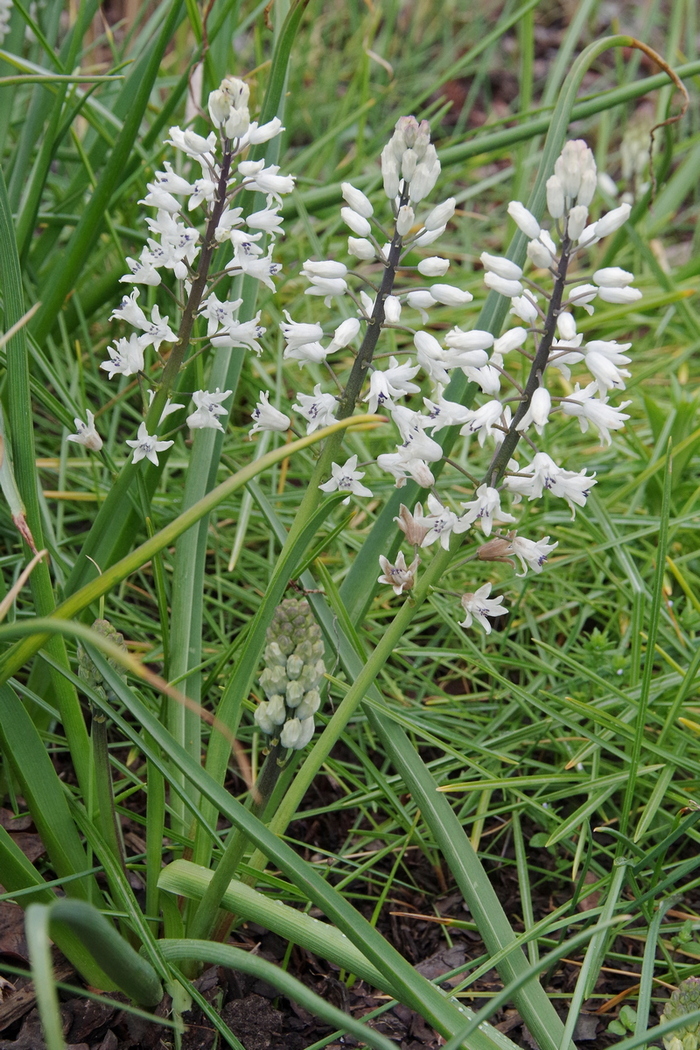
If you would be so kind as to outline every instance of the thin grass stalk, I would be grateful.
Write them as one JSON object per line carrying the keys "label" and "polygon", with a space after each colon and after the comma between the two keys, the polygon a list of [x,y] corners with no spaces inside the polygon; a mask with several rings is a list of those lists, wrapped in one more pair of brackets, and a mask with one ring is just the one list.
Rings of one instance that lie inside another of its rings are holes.
{"label": "thin grass stalk", "polygon": [[[669,441],[657,546],[656,568],[649,614],[649,624],[647,635],[646,655],[635,722],[635,734],[630,754],[629,775],[624,796],[620,818],[620,834],[626,836],[636,795],[636,785],[646,729],[647,713],[654,670],[654,656],[662,610],[664,575],[666,566],[665,559],[668,541],[670,510],[672,467],[671,446]],[[622,843],[618,849],[618,857],[621,856]]]}

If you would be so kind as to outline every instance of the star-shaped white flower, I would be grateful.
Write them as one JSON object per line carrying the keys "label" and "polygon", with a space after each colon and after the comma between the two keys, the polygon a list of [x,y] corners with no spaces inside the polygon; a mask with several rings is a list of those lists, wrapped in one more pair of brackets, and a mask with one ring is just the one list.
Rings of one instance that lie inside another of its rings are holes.
{"label": "star-shaped white flower", "polygon": [[508,610],[502,603],[502,597],[493,599],[489,597],[492,587],[492,583],[486,583],[474,593],[467,593],[462,596],[461,601],[465,614],[465,619],[459,625],[465,628],[469,628],[474,620],[481,625],[487,634],[491,633],[492,626],[487,617],[497,617],[507,614]]}
{"label": "star-shaped white flower", "polygon": [[[318,486],[321,490],[328,493],[336,491],[347,492],[354,495],[371,497],[373,493],[365,486],[361,484],[361,479],[365,476],[365,472],[356,470],[358,455],[354,455],[342,465],[331,463],[332,476],[328,481]],[[348,504],[350,499],[350,495],[341,502]]]}
{"label": "star-shaped white flower", "polygon": [[192,398],[196,407],[196,411],[188,416],[186,422],[191,429],[203,429],[207,428],[218,429],[223,432],[223,428],[217,417],[228,413],[221,403],[232,394],[231,390],[221,392],[218,387],[214,393],[202,390],[194,392]]}
{"label": "star-shaped white flower", "polygon": [[133,458],[132,462],[136,465],[141,459],[146,458],[157,467],[158,465],[158,457],[157,453],[161,452],[172,446],[174,440],[159,441],[157,437],[149,435],[146,428],[146,424],[142,422],[139,427],[136,440],[127,440],[127,444],[134,449]]}

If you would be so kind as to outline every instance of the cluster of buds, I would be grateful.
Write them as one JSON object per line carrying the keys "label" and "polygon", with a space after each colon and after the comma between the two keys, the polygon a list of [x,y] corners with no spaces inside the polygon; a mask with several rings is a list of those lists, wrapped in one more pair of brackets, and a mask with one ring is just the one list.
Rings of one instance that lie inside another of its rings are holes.
{"label": "cluster of buds", "polygon": [[[662,1015],[662,1022],[671,1021],[700,1010],[700,978],[691,976],[683,980],[674,991],[664,1007]],[[700,1023],[695,1022],[677,1027],[670,1035],[662,1037],[665,1050],[697,1050],[700,1045]]]}
{"label": "cluster of buds", "polygon": [[5,38],[9,31],[9,24],[12,13],[13,4],[11,0],[0,0],[0,46],[3,43]]}
{"label": "cluster of buds", "polygon": [[320,705],[320,686],[325,672],[323,643],[320,630],[306,599],[287,599],[277,607],[273,620],[267,632],[267,643],[264,653],[265,667],[258,681],[267,698],[257,705],[255,712],[255,724],[269,738],[272,746],[279,742],[283,748],[301,750],[310,741],[315,729],[314,716]]}
{"label": "cluster of buds", "polygon": [[[511,260],[482,253],[485,286],[509,299],[514,323],[499,338],[487,331],[452,328],[441,341],[424,327],[434,306],[463,306],[473,298],[469,292],[441,280],[401,290],[397,282],[407,254],[438,239],[455,212],[455,200],[444,200],[419,219],[415,208],[433,189],[441,169],[426,124],[403,116],[381,157],[384,188],[392,206],[393,228],[390,236],[377,220],[372,203],[359,189],[344,183],[341,216],[351,231],[347,250],[358,259],[381,267],[382,278],[354,291],[346,264],[334,260],[305,262],[302,272],[309,282],[307,294],[324,298],[327,306],[341,298],[353,300],[357,315],[343,321],[325,346],[323,325],[287,319],[280,327],[285,341],[285,357],[303,363],[327,362],[335,352],[351,347],[356,359],[340,399],[317,384],[312,395],[299,395],[293,409],[305,419],[307,433],[349,414],[361,398],[371,411],[389,412],[400,436],[396,451],[377,456],[377,465],[403,487],[409,478],[429,490],[426,516],[418,505],[421,533],[411,566],[401,554],[394,565],[382,558],[380,580],[401,595],[414,585],[418,549],[438,542],[448,550],[452,535],[478,529],[499,548],[482,543],[476,555],[482,560],[519,560],[523,570],[540,572],[547,555],[557,546],[547,536],[533,541],[512,531],[504,538],[497,529],[517,519],[500,502],[507,494],[511,505],[549,493],[566,501],[572,511],[585,504],[596,475],[564,468],[537,446],[553,414],[576,417],[583,433],[593,426],[605,444],[625,424],[627,400],[616,406],[609,403],[610,393],[624,389],[630,344],[596,339],[585,342],[576,322],[578,310],[592,315],[595,301],[629,305],[641,297],[630,273],[615,266],[596,270],[590,282],[573,283],[567,275],[584,251],[625,224],[631,208],[625,203],[592,222],[588,212],[599,180],[592,151],[580,140],[567,143],[547,184],[547,204],[552,223],[548,230],[519,202],[511,202],[507,211],[529,240],[527,254],[536,282]],[[445,427],[459,427],[460,435],[493,447],[489,467],[470,498],[457,506],[438,491],[433,467],[445,457],[437,433]],[[334,463],[322,491],[372,496],[354,455],[343,464]],[[466,628],[475,620],[490,631],[489,618],[507,611],[486,585],[463,597]],[[381,366],[372,357],[381,328],[409,333],[416,357],[399,361],[400,350]],[[444,389],[457,369],[481,390],[482,402],[471,409],[445,398]],[[443,278],[451,265],[448,259],[431,255],[415,267],[420,277]],[[421,412],[404,401],[420,391],[419,373],[429,392]],[[288,417],[264,425],[262,403],[256,410],[256,429],[286,429]],[[571,385],[573,367],[585,368],[589,378]],[[516,460],[514,453],[523,435],[528,455]]]}
{"label": "cluster of buds", "polygon": [[[92,690],[105,699],[114,700],[114,694],[108,687],[103,675],[98,669],[84,648],[79,644],[77,649],[78,663],[78,677]],[[90,625],[93,630],[125,653],[129,652],[123,636],[107,619],[97,619]],[[125,677],[124,671],[121,665],[110,656],[107,661],[121,678]]]}
{"label": "cluster of buds", "polygon": [[[148,186],[148,193],[140,203],[155,209],[155,217],[146,219],[150,234],[138,260],[127,258],[130,272],[120,280],[133,285],[159,287],[168,271],[176,283],[182,319],[177,332],[156,303],[148,313],[139,303],[139,287],[126,296],[110,318],[128,323],[134,331],[127,337],[120,337],[107,348],[108,358],[100,366],[110,376],[145,376],[152,370],[146,358],[150,347],[160,365],[173,356],[181,367],[192,339],[193,324],[198,316],[207,324],[203,347],[245,348],[261,354],[260,339],[264,333],[259,314],[251,320],[238,320],[241,299],[219,299],[212,286],[245,273],[274,290],[272,278],[281,269],[272,260],[275,237],[281,226],[282,195],[292,192],[293,177],[279,174],[279,167],[245,159],[250,146],[267,142],[284,130],[278,117],[261,126],[249,119],[249,87],[240,79],[228,78],[209,96],[208,111],[216,130],[205,136],[173,126],[166,141],[186,159],[182,162],[194,170],[185,178],[167,162]],[[229,414],[223,403],[233,392],[198,390],[191,394],[194,407],[185,421],[189,429],[223,429],[220,418]],[[174,443],[149,433],[144,421],[135,440],[130,440],[134,463],[145,457],[157,466],[159,454]],[[68,439],[95,451],[102,447],[92,413],[87,409],[87,424],[76,418],[77,432]],[[234,200],[244,189],[265,194],[266,207],[247,216]],[[228,261],[219,272],[210,272],[215,250],[219,248]],[[167,402],[157,424],[159,428],[169,414],[187,406]],[[203,230],[194,224],[191,214],[198,208],[204,215]]]}

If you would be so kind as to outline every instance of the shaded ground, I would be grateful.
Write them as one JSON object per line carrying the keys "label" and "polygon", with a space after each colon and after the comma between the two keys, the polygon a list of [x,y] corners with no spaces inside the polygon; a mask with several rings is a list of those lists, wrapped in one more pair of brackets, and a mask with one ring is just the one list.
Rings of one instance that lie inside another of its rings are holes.
{"label": "shaded ground", "polygon": [[[437,875],[423,855],[415,851],[409,862],[416,889],[395,884],[377,925],[388,940],[426,976],[433,979],[480,957],[484,949],[478,933],[451,925],[451,921],[464,922],[470,919],[459,893],[451,889],[435,894]],[[331,1035],[333,1031],[264,982],[217,966],[207,969],[195,985],[247,1050],[302,1050]],[[420,1017],[401,1005],[391,1007],[388,997],[376,994],[360,981],[348,988],[335,966],[295,946],[287,963],[289,971],[329,1002],[359,1018],[375,1010],[380,1014],[371,1023],[404,1050],[434,1050],[442,1042]],[[112,1003],[94,1002],[64,990],[61,994],[65,1038],[70,1050],[158,1050],[173,1046],[171,1033],[164,1025],[130,1016],[112,996]],[[44,1047],[31,983],[27,977],[11,977],[0,991],[0,1050],[40,1050]],[[619,969],[603,970],[596,994],[581,1018],[575,1039],[593,1050],[601,1050],[620,1039],[605,1032],[626,992],[636,991],[637,973]],[[0,964],[26,968],[27,953],[21,908],[11,903],[0,904]],[[231,935],[234,943],[283,965],[287,946],[284,940],[249,921]],[[329,814],[322,819],[296,822],[292,830],[312,850],[338,835],[347,813]],[[196,1007],[184,1016],[188,1026],[182,1041],[183,1050],[210,1050],[219,1045],[211,1021]],[[516,926],[520,910],[518,885],[514,869],[505,863],[491,868],[491,877],[507,913]],[[578,959],[567,960],[551,975],[548,989],[564,1009],[579,973]],[[7,811],[0,811],[0,820],[36,860],[42,847],[28,817],[15,821]],[[535,1046],[516,1011],[507,1008],[492,1019],[498,1028],[526,1050]],[[544,881],[533,901],[537,918],[549,913],[566,899],[560,881],[553,875],[550,887]],[[477,1009],[502,986],[497,974],[492,970],[471,987],[467,1003]],[[75,985],[80,983],[70,965],[56,952],[56,979]],[[553,860],[544,850],[533,850],[533,862],[541,871]],[[332,1050],[358,1045],[351,1036],[329,1042]],[[617,944],[629,955],[642,951],[621,937]],[[157,1010],[158,1016],[170,1017],[170,1000],[166,998]],[[325,782],[332,797],[333,788],[327,778],[318,778],[315,791]],[[360,883],[348,890],[366,893],[367,883]],[[456,986],[459,976],[445,981],[444,988]],[[613,1008],[601,1014],[601,999]],[[381,873],[373,871],[374,893]]]}

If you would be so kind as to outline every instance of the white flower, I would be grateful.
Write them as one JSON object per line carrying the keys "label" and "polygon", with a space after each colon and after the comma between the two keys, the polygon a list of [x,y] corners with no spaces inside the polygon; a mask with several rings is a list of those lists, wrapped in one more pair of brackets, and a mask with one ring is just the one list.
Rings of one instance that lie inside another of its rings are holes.
{"label": "white flower", "polygon": [[522,294],[524,288],[522,284],[519,280],[506,279],[491,271],[487,271],[484,275],[484,283],[491,289],[509,298],[513,298]]}
{"label": "white flower", "polygon": [[282,194],[288,194],[292,192],[295,180],[293,176],[279,176],[279,165],[264,166],[264,161],[243,161],[238,166],[239,173],[243,178],[246,189],[259,191],[266,195],[271,194],[276,198]]}
{"label": "white flower", "polygon": [[371,225],[368,219],[359,214],[349,207],[343,207],[340,212],[341,217],[352,233],[361,238],[367,238],[371,232]]}
{"label": "white flower", "polygon": [[458,403],[445,400],[442,396],[442,387],[438,385],[436,400],[433,401],[427,398],[423,399],[430,418],[430,424],[425,424],[432,428],[433,435],[446,426],[460,425],[464,423],[470,418],[471,410]]}
{"label": "white flower", "polygon": [[472,301],[473,295],[469,292],[447,284],[438,283],[431,285],[429,292],[433,299],[443,305],[452,306],[457,306],[464,305]]}
{"label": "white flower", "polygon": [[276,233],[281,227],[284,219],[278,214],[279,208],[279,204],[273,205],[273,199],[272,195],[268,195],[266,201],[266,207],[256,212],[252,213],[245,218],[246,226],[250,229],[256,229]]}
{"label": "white flower", "polygon": [[492,583],[486,583],[474,593],[467,593],[462,596],[461,601],[465,614],[465,619],[459,625],[465,628],[469,628],[474,620],[481,625],[487,634],[491,633],[492,627],[487,617],[495,617],[506,615],[508,611],[502,602],[502,597],[494,599],[489,598],[492,587]]}
{"label": "white flower", "polygon": [[533,297],[532,293],[526,290],[522,295],[512,297],[511,302],[511,308],[510,312],[526,323],[531,325],[538,320],[538,309]]}
{"label": "white flower", "polygon": [[332,394],[322,392],[321,385],[317,384],[314,388],[314,396],[298,394],[299,403],[292,406],[301,415],[307,420],[307,434],[311,434],[316,430],[331,424],[335,421],[335,413],[337,406],[337,401]]}
{"label": "white flower", "polygon": [[218,386],[214,393],[202,390],[193,392],[192,399],[196,407],[196,411],[187,417],[186,422],[191,429],[217,429],[223,432],[223,428],[217,417],[221,415],[227,415],[227,410],[220,404],[232,394],[231,390],[221,392]]}
{"label": "white flower", "polygon": [[533,395],[528,409],[516,427],[518,431],[525,432],[533,423],[538,433],[542,435],[544,427],[548,421],[552,406],[551,397],[547,389],[543,386],[539,386],[535,391]]}
{"label": "white flower", "polygon": [[134,449],[133,458],[132,462],[136,465],[142,458],[147,458],[153,465],[158,466],[158,453],[167,449],[174,444],[173,440],[163,441],[159,441],[157,436],[150,436],[147,431],[145,422],[142,422],[139,427],[136,440],[127,440],[125,443]]}
{"label": "white flower", "polygon": [[[184,408],[184,404],[174,403],[168,398],[166,404],[161,413],[158,426],[170,415]],[[148,391],[148,401],[149,409],[153,402],[155,395],[155,391],[152,389]]]}
{"label": "white flower", "polygon": [[527,496],[529,500],[537,498],[546,490],[551,492],[556,497],[564,498],[572,511],[572,518],[575,514],[575,505],[584,506],[592,487],[596,484],[595,475],[587,476],[584,468],[578,473],[559,467],[546,453],[537,453],[529,466],[519,471],[517,475],[509,474],[503,480],[503,487],[518,496]]}
{"label": "white flower", "polygon": [[328,354],[332,353],[347,346],[358,334],[360,327],[360,320],[354,316],[343,321],[335,331],[333,338],[327,349]]}
{"label": "white flower", "polygon": [[234,317],[243,300],[239,299],[232,301],[220,301],[215,294],[211,293],[201,304],[199,310],[199,315],[207,317],[207,336],[210,337],[218,331],[219,327],[228,325],[234,321]]}
{"label": "white flower", "polygon": [[549,535],[536,542],[516,535],[510,542],[511,551],[519,558],[523,571],[517,576],[525,576],[529,567],[536,573],[540,573],[550,552],[558,546],[557,542],[549,545]]}
{"label": "white flower", "polygon": [[[411,206],[406,204],[401,206],[398,211],[395,222],[396,232],[399,236],[404,237],[408,235],[413,227],[415,222],[415,214],[414,210]],[[386,247],[384,253],[386,258]]]}
{"label": "white flower", "polygon": [[528,330],[521,326],[517,326],[509,330],[496,340],[494,344],[494,352],[504,355],[516,349],[520,348],[527,339],[529,334]]}
{"label": "white flower", "polygon": [[363,400],[368,401],[368,411],[374,413],[384,406],[392,407],[394,398],[409,394],[418,392],[421,388],[411,381],[419,370],[419,366],[413,366],[408,362],[401,365],[395,357],[391,357],[389,361],[389,368],[384,370],[375,369],[370,376],[370,391]]}
{"label": "white flower", "polygon": [[399,323],[401,312],[401,303],[398,297],[389,294],[384,301],[384,314],[386,323],[395,325]]}
{"label": "white flower", "polygon": [[503,406],[500,401],[493,399],[476,410],[470,411],[469,419],[460,430],[460,436],[467,436],[472,433],[478,433],[480,446],[483,445],[486,437],[490,437],[501,420],[503,413]]}
{"label": "white flower", "polygon": [[262,347],[258,341],[266,331],[259,323],[261,315],[259,311],[254,318],[244,322],[234,320],[230,321],[214,335],[211,338],[212,345],[218,347],[232,347],[251,348],[259,357],[262,352]]}
{"label": "white flower", "polygon": [[507,258],[491,255],[486,252],[482,252],[480,258],[485,271],[491,272],[509,281],[519,281],[522,277],[523,273],[522,268]]}
{"label": "white flower", "polygon": [[377,253],[376,249],[372,242],[364,238],[360,238],[348,237],[348,250],[349,254],[353,255],[362,260],[368,261],[374,259]]}
{"label": "white flower", "polygon": [[[361,484],[361,479],[365,476],[365,472],[356,470],[358,455],[354,455],[342,466],[332,462],[332,477],[324,483],[319,485],[319,489],[328,493],[336,491],[348,492],[354,495],[371,497],[373,493],[365,486]],[[349,496],[341,502],[348,504],[350,500]]]}
{"label": "white flower", "polygon": [[537,239],[540,233],[540,226],[533,214],[519,202],[513,201],[509,203],[507,210],[508,213],[522,232],[530,239]]}
{"label": "white flower", "polygon": [[314,342],[293,346],[289,345],[284,349],[283,357],[288,360],[298,360],[301,365],[308,363],[319,363],[325,361],[330,349],[324,347],[320,342]]}
{"label": "white flower", "polygon": [[341,191],[344,199],[349,206],[355,212],[367,219],[373,215],[373,207],[370,201],[363,192],[354,187],[348,181],[341,183]]}
{"label": "white flower", "polygon": [[427,231],[433,231],[439,229],[443,230],[447,223],[454,215],[456,204],[455,198],[448,198],[445,201],[433,208],[425,219],[423,225]]}
{"label": "white flower", "polygon": [[285,341],[289,347],[296,347],[317,341],[323,337],[323,329],[320,324],[299,323],[292,320],[288,312],[285,309],[284,313],[288,323],[280,323],[280,327]]}
{"label": "white flower", "polygon": [[465,531],[466,527],[460,520],[457,514],[445,506],[433,495],[429,494],[427,500],[430,513],[424,517],[423,524],[430,527],[423,539],[421,546],[426,548],[438,539],[443,549],[448,550],[452,532],[460,532]]}
{"label": "white flower", "polygon": [[165,141],[190,156],[198,158],[203,157],[214,163],[214,152],[216,148],[216,134],[212,131],[206,139],[190,130],[183,131],[177,126],[169,128],[171,137]]}
{"label": "white flower", "polygon": [[461,504],[465,509],[465,514],[460,518],[463,528],[467,528],[475,521],[479,521],[485,535],[490,535],[494,523],[502,523],[516,521],[513,516],[501,510],[500,503],[500,495],[497,490],[482,483],[477,490],[475,500]]}
{"label": "white flower", "polygon": [[625,203],[610,211],[595,223],[595,237],[602,238],[616,231],[626,222],[629,217],[631,211],[631,207],[629,203]]}
{"label": "white flower", "polygon": [[450,264],[448,260],[438,256],[433,256],[424,259],[419,262],[417,268],[420,274],[428,277],[443,276],[447,273]]}
{"label": "white flower", "polygon": [[410,566],[406,565],[404,553],[399,551],[394,565],[384,556],[378,556],[382,573],[377,582],[387,584],[393,588],[395,594],[399,595],[409,590],[414,586],[415,576],[420,560],[419,556],[415,557]]}
{"label": "white flower", "polygon": [[445,343],[448,348],[467,351],[482,350],[486,350],[490,348],[494,345],[494,337],[490,332],[483,330],[473,330],[466,332],[462,331],[459,327],[455,327],[448,332],[445,337]]}
{"label": "white flower", "polygon": [[168,318],[161,318],[159,308],[157,304],[153,306],[150,322],[136,301],[140,294],[138,289],[134,289],[129,296],[124,296],[120,306],[113,311],[110,319],[119,318],[144,332],[145,345],[154,344],[154,350],[158,351],[162,341],[175,342],[177,338],[176,333],[171,330],[168,323]]}
{"label": "white flower", "polygon": [[607,397],[597,397],[593,396],[598,392],[598,385],[595,381],[581,390],[577,384],[570,398],[563,399],[560,404],[561,409],[568,415],[578,416],[581,432],[587,432],[589,422],[593,424],[599,432],[602,441],[606,444],[611,444],[610,430],[623,429],[624,423],[630,416],[620,411],[632,403],[629,401],[622,402],[618,409],[607,404]]}
{"label": "white flower", "polygon": [[269,404],[269,392],[265,391],[260,393],[260,399],[251,415],[255,423],[249,432],[251,436],[257,432],[266,430],[284,432],[291,427],[291,421],[289,417]]}
{"label": "white flower", "polygon": [[110,359],[101,363],[99,367],[109,372],[109,379],[113,378],[115,374],[121,374],[125,376],[136,374],[142,371],[144,367],[144,350],[148,342],[147,337],[133,334],[128,339],[122,338],[118,339],[114,347],[108,347],[107,351]]}
{"label": "white flower", "polygon": [[87,423],[83,423],[79,417],[74,418],[74,422],[77,432],[67,436],[67,440],[73,442],[80,444],[93,451],[98,451],[103,447],[103,443],[94,425],[94,414],[88,409],[86,411]]}

